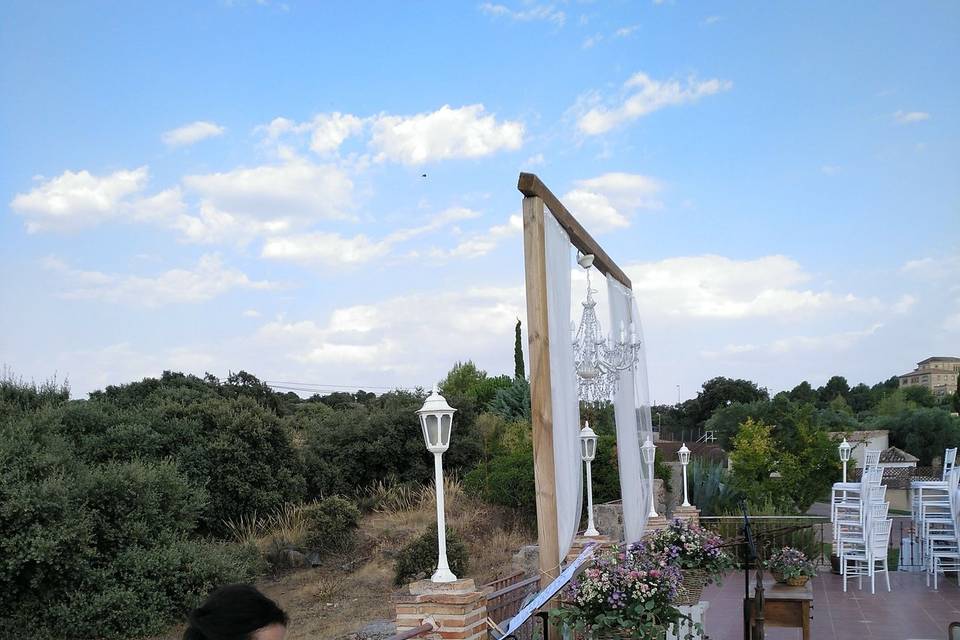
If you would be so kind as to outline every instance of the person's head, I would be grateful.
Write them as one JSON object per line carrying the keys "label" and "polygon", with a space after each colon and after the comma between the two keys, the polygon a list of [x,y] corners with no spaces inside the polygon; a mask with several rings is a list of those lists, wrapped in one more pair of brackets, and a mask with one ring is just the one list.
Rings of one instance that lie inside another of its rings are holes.
{"label": "person's head", "polygon": [[192,611],[189,617],[189,624],[183,636],[183,640],[283,640],[288,620],[286,613],[273,601],[265,596],[251,585],[237,584],[222,587],[210,594],[204,603]]}

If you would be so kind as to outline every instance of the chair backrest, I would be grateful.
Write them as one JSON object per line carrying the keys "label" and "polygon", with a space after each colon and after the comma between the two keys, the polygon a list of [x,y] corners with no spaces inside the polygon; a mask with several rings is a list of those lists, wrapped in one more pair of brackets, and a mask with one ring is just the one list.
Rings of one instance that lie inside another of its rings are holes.
{"label": "chair backrest", "polygon": [[864,471],[868,470],[878,465],[881,452],[879,449],[866,449],[864,455]]}
{"label": "chair backrest", "polygon": [[892,519],[879,519],[872,522],[870,533],[870,546],[874,555],[886,554],[889,544],[889,540],[892,523]]}
{"label": "chair backrest", "polygon": [[953,622],[949,624],[948,633],[948,640],[960,640],[960,622]]}
{"label": "chair backrest", "polygon": [[870,486],[878,486],[882,483],[883,469],[878,466],[872,466],[874,467],[865,468],[862,474],[861,481],[861,491],[864,496]]}
{"label": "chair backrest", "polygon": [[955,468],[958,448],[950,448],[945,450],[943,472],[942,477],[943,481],[948,479],[948,474]]}
{"label": "chair backrest", "polygon": [[875,502],[871,504],[870,511],[870,518],[875,521],[879,519],[886,519],[889,511],[889,502]]}

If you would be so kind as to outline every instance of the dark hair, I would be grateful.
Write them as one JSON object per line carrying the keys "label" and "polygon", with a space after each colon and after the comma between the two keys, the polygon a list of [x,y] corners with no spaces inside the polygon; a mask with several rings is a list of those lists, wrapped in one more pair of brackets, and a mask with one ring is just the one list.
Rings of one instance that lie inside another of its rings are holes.
{"label": "dark hair", "polygon": [[251,585],[243,584],[234,584],[221,587],[208,596],[205,602],[189,614],[189,625],[183,635],[183,640],[250,640],[253,633],[260,629],[276,623],[286,626],[288,622],[287,614],[272,600],[268,598]]}

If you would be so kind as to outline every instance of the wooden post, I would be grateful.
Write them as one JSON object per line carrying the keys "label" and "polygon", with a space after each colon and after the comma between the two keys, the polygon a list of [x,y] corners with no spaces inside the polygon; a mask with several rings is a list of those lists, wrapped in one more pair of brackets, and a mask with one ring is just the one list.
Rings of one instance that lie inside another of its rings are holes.
{"label": "wooden post", "polygon": [[530,369],[532,435],[535,477],[540,579],[541,588],[545,588],[559,573],[559,553],[554,452],[547,302],[546,256],[544,220],[544,201],[538,196],[528,196],[523,198],[523,216],[526,298]]}

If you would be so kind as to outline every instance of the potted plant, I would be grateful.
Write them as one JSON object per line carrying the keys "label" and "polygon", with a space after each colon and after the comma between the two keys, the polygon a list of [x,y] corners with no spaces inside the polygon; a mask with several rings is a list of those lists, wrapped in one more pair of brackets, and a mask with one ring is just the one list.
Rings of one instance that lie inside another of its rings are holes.
{"label": "potted plant", "polygon": [[681,582],[675,604],[690,605],[698,603],[704,587],[715,581],[719,583],[724,572],[733,566],[733,558],[722,549],[723,539],[713,532],[688,521],[675,518],[666,528],[654,531],[647,535],[641,543],[648,552],[663,557],[668,565],[681,569]]}
{"label": "potted plant", "polygon": [[773,552],[765,564],[777,582],[783,583],[793,586],[803,586],[809,579],[817,574],[813,564],[802,551],[791,547],[784,547]]}
{"label": "potted plant", "polygon": [[629,638],[661,640],[665,637],[668,626],[686,618],[673,604],[680,578],[678,568],[661,564],[661,559],[651,555],[639,545],[633,545],[625,549],[614,547],[601,552],[583,572],[565,588],[561,598],[562,606],[550,612],[550,618],[586,639]]}

